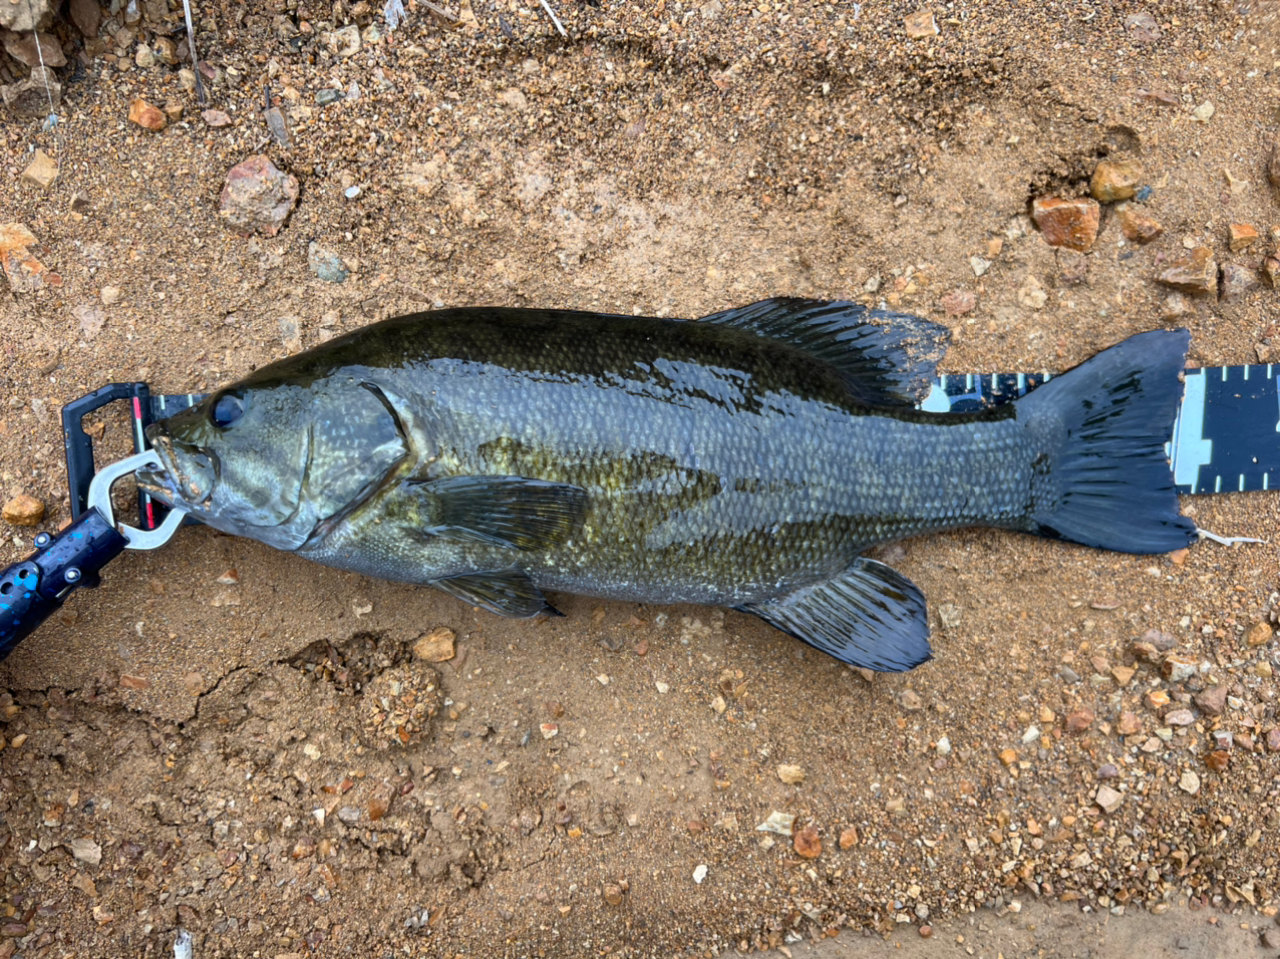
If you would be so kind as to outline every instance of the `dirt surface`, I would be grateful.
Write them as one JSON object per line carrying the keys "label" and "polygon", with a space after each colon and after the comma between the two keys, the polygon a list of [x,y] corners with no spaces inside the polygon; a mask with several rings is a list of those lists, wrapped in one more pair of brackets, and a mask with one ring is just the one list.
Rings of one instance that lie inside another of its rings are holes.
{"label": "dirt surface", "polygon": [[[177,929],[191,930],[197,957],[310,955],[667,956],[782,947],[817,956],[887,955],[876,934],[968,955],[1161,955],[1257,954],[1280,895],[1279,743],[1271,618],[1276,588],[1278,497],[1264,493],[1184,498],[1201,527],[1273,542],[1166,557],[1123,556],[983,530],[909,540],[883,553],[930,598],[936,660],[909,674],[865,677],[741,614],[558,598],[564,620],[507,622],[437,593],[323,569],[251,542],[189,527],[160,552],[127,554],[0,666],[0,956],[168,956]],[[1154,276],[1199,243],[1222,262],[1258,269],[1280,216],[1267,179],[1280,67],[1274,3],[938,2],[935,34],[907,36],[915,2],[557,4],[570,38],[562,40],[539,5],[474,0],[443,18],[414,3],[394,33],[363,3],[194,3],[209,102],[231,122],[211,127],[174,63],[138,54],[181,44],[180,8],[149,0],[137,24],[115,14],[88,41],[66,22],[51,28],[68,52],[57,127],[7,115],[0,220],[25,222],[62,285],[0,295],[0,493],[42,499],[49,530],[69,517],[57,408],[105,382],[142,379],[161,392],[203,391],[290,352],[388,315],[437,306],[496,304],[693,316],[780,293],[887,303],[952,327],[945,372],[1060,370],[1139,330],[1188,325],[1194,364],[1243,364],[1272,356],[1274,293],[1265,285],[1225,299],[1202,295],[1174,320]],[[1125,242],[1112,205],[1087,258],[1052,249],[1027,218],[1033,197],[1083,195],[1100,157],[1139,159],[1161,236],[1146,246]],[[217,213],[228,169],[259,152],[299,180],[300,201],[277,236],[238,236]],[[1173,682],[1135,641],[1152,629],[1195,674]],[[440,627],[456,633],[456,656],[432,667],[414,657],[414,641]],[[136,97],[184,111],[160,133],[127,121]],[[48,190],[19,180],[36,147],[60,165]],[[322,280],[308,263],[309,243],[344,260],[345,283]],[[0,564],[25,555],[36,529],[6,526]],[[266,95],[288,115],[290,146],[273,141],[263,116]],[[105,456],[129,451],[123,416],[102,418]],[[1252,224],[1262,237],[1240,253],[1227,249],[1230,223]],[[349,57],[331,30],[375,26]],[[776,811],[794,816],[795,837],[757,830]],[[974,293],[977,308],[953,316],[941,304],[956,291]],[[360,95],[319,106],[316,94],[356,83]],[[28,72],[9,59],[5,83]]]}

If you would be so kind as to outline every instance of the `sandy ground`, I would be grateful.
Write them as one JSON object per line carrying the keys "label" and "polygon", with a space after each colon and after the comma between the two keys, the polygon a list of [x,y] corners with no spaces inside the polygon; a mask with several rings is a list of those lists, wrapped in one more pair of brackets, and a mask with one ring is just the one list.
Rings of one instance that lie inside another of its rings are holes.
{"label": "sandy ground", "polygon": [[[1273,543],[1155,558],[1117,555],[982,530],[905,541],[882,554],[930,597],[936,660],[911,674],[864,677],[740,614],[558,598],[565,620],[506,622],[437,593],[323,569],[253,543],[189,527],[161,551],[124,556],[0,666],[0,956],[168,956],[177,928],[193,933],[197,956],[408,955],[670,956],[777,948],[822,957],[951,952],[978,956],[1263,955],[1257,937],[1274,926],[1280,880],[1275,640],[1248,643],[1275,604],[1277,497],[1264,493],[1185,498],[1201,527]],[[203,391],[336,333],[410,310],[485,303],[693,316],[779,294],[884,301],[952,327],[945,372],[1061,370],[1136,331],[1186,324],[1195,364],[1248,363],[1272,355],[1274,294],[1265,284],[1228,301],[1208,294],[1171,320],[1154,276],[1193,245],[1257,270],[1279,217],[1267,176],[1280,67],[1274,3],[948,2],[933,6],[938,33],[912,40],[904,24],[916,4],[561,3],[562,40],[538,5],[474,0],[442,19],[418,4],[393,34],[362,4],[195,4],[210,100],[231,122],[211,127],[175,65],[137,56],[182,41],[179,14],[151,1],[137,24],[109,17],[89,43],[68,23],[53,27],[68,54],[58,126],[7,116],[0,219],[25,222],[62,286],[0,295],[0,475],[5,500],[24,492],[45,502],[51,530],[68,517],[57,408],[107,381],[145,379],[159,392]],[[1088,258],[1054,251],[1026,216],[1037,195],[1082,196],[1099,158],[1137,158],[1162,235],[1147,246],[1126,242],[1110,205]],[[300,201],[278,236],[238,236],[216,212],[227,170],[260,152],[300,181]],[[1131,644],[1155,629],[1196,674],[1172,683]],[[456,633],[456,657],[432,668],[413,657],[413,642],[440,627]],[[162,133],[126,120],[134,98],[184,110]],[[42,191],[19,179],[37,147],[58,161],[58,180]],[[346,282],[325,282],[308,265],[309,244],[344,260]],[[379,28],[350,55],[325,35],[350,23]],[[273,141],[263,117],[266,95],[288,115],[290,146]],[[5,528],[0,564],[25,555],[35,529]],[[102,451],[128,451],[122,416],[103,416]],[[1252,224],[1262,238],[1240,253],[1227,249],[1230,223]],[[756,829],[775,811],[791,815],[801,840]],[[394,712],[423,714],[407,743],[388,726]],[[976,309],[953,316],[941,304],[955,290],[976,295]],[[320,106],[316,94],[356,82],[360,95]],[[1108,812],[1094,802],[1103,783],[1122,797]],[[801,766],[803,781],[782,782],[779,765]]]}

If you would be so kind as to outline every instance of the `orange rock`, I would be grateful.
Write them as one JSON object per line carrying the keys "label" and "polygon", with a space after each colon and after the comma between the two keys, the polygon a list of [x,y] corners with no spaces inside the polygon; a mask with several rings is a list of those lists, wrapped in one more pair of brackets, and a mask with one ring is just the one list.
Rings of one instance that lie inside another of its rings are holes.
{"label": "orange rock", "polygon": [[1194,294],[1216,293],[1218,282],[1218,268],[1211,251],[1206,247],[1201,246],[1193,249],[1187,254],[1172,261],[1156,278],[1158,282]]}
{"label": "orange rock", "polygon": [[129,121],[144,128],[157,132],[162,130],[168,125],[169,119],[163,111],[141,98],[135,98],[130,104],[128,117]]}
{"label": "orange rock", "polygon": [[1143,168],[1136,160],[1102,160],[1096,165],[1091,181],[1091,196],[1102,203],[1110,203],[1133,198],[1143,174]]}
{"label": "orange rock", "polygon": [[1157,238],[1163,231],[1161,224],[1130,206],[1125,205],[1117,208],[1122,232],[1127,240],[1141,244],[1145,244]]}
{"label": "orange rock", "polygon": [[839,838],[838,845],[841,850],[846,850],[854,845],[858,842],[858,834],[855,827],[850,826],[842,830]]}
{"label": "orange rock", "polygon": [[45,506],[40,500],[26,494],[20,494],[4,504],[3,509],[3,519],[11,525],[16,526],[32,527],[37,525],[43,520],[46,511]]}
{"label": "orange rock", "polygon": [[1089,198],[1065,199],[1054,197],[1043,197],[1033,200],[1032,217],[1047,243],[1054,247],[1063,247],[1083,253],[1090,251],[1096,238],[1099,225],[1100,207],[1096,200]]}
{"label": "orange rock", "polygon": [[1086,730],[1093,724],[1095,717],[1091,711],[1087,710],[1078,710],[1068,715],[1065,721],[1065,725],[1067,733],[1077,734],[1082,733]]}
{"label": "orange rock", "polygon": [[822,846],[816,827],[810,825],[796,832],[793,839],[793,843],[796,853],[805,859],[815,859],[821,854]]}
{"label": "orange rock", "polygon": [[1238,252],[1247,248],[1257,241],[1259,235],[1257,229],[1251,225],[1234,223],[1229,225],[1229,249],[1233,252]]}

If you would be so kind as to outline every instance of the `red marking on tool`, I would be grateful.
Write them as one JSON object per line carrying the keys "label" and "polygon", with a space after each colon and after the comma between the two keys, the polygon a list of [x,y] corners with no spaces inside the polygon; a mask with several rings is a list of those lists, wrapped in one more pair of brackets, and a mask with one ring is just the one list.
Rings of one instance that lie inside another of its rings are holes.
{"label": "red marking on tool", "polygon": [[[157,525],[154,513],[154,502],[149,496],[145,496],[145,516],[146,526],[148,530],[155,529]],[[134,415],[136,420],[141,424],[142,418],[142,412],[140,400],[136,395],[132,399]]]}

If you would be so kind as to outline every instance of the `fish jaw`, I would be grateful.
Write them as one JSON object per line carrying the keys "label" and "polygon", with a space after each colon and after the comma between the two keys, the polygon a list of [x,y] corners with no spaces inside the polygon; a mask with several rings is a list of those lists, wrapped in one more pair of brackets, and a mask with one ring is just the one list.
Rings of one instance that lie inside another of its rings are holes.
{"label": "fish jaw", "polygon": [[149,438],[162,468],[158,471],[142,469],[137,471],[136,476],[139,486],[167,505],[195,512],[207,512],[212,494],[219,477],[219,461],[216,453],[177,442],[153,427],[148,430]]}

